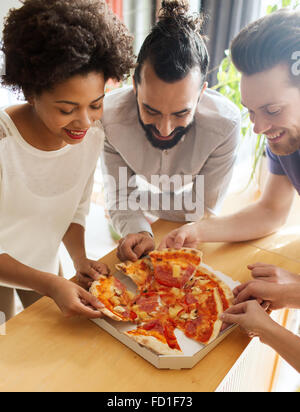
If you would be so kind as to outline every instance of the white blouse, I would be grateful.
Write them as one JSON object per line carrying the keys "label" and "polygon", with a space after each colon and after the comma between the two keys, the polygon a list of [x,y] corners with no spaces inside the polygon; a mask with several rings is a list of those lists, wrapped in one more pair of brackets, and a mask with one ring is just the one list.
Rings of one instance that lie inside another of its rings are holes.
{"label": "white blouse", "polygon": [[34,148],[23,139],[14,123],[5,110],[0,110],[0,253],[6,253],[22,263],[38,270],[57,274],[59,270],[59,262],[58,253],[61,242],[71,223],[76,223],[85,226],[85,220],[88,213],[93,185],[95,168],[102,148],[104,135],[101,123],[97,122],[88,132],[83,142],[76,145],[68,145],[57,151],[44,151]]}

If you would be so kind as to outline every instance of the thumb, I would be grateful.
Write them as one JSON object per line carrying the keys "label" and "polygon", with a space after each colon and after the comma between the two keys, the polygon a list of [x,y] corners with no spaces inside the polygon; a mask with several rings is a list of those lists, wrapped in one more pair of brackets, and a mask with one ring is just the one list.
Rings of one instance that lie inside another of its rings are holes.
{"label": "thumb", "polygon": [[226,312],[221,315],[220,316],[220,320],[227,324],[239,324],[241,315],[226,313]]}
{"label": "thumb", "polygon": [[80,297],[85,301],[96,309],[99,310],[103,309],[105,306],[94,296],[89,292],[81,288],[80,293]]}
{"label": "thumb", "polygon": [[174,243],[174,247],[175,249],[179,249],[183,247],[184,245],[185,240],[186,238],[184,234],[180,233],[178,233],[175,238]]}
{"label": "thumb", "polygon": [[165,237],[160,244],[158,248],[158,250],[162,250],[167,248],[166,243],[167,245],[167,237]]}

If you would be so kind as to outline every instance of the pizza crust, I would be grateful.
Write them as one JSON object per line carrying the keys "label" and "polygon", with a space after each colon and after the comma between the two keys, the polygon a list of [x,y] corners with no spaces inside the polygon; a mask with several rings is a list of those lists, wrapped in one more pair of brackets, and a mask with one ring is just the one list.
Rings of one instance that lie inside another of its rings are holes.
{"label": "pizza crust", "polygon": [[206,268],[200,265],[199,266],[199,270],[200,268],[201,272],[207,275],[214,281],[218,284],[223,291],[225,296],[227,300],[230,305],[231,306],[233,302],[234,296],[232,291],[228,285],[223,281],[219,278],[212,272]]}
{"label": "pizza crust", "polygon": [[205,344],[206,345],[210,344],[212,342],[217,338],[220,333],[223,322],[219,319],[219,315],[223,313],[223,306],[222,301],[220,297],[219,293],[217,289],[214,289],[214,294],[217,310],[217,319],[214,324],[213,332],[210,338]]}
{"label": "pizza crust", "polygon": [[[199,249],[183,248],[179,250],[175,249],[165,249],[161,251],[154,251],[149,253],[149,256],[140,259],[136,262],[126,262],[120,263],[115,266],[117,270],[130,278],[138,287],[140,293],[145,292],[145,288],[152,284],[159,296],[159,291],[156,290],[157,284],[154,279],[154,266],[156,262],[160,265],[160,261],[170,263],[175,271],[173,269],[173,277],[177,279],[176,265],[188,264],[195,269],[190,279],[185,285],[186,289],[192,287],[194,280],[201,282],[201,272],[203,275],[203,284],[205,284],[209,279],[215,283],[213,289],[214,299],[216,303],[216,311],[210,319],[213,330],[208,342],[200,342],[204,345],[208,345],[212,342],[219,336],[223,322],[219,319],[219,315],[223,312],[223,303],[225,308],[224,296],[231,307],[233,300],[233,294],[229,286],[223,281],[212,271],[201,265],[203,254]],[[167,342],[163,338],[161,339],[149,334],[137,333],[124,332],[130,339],[160,355],[176,356],[184,354],[180,350],[170,348]],[[101,310],[104,315],[113,320],[118,321],[129,321],[122,314],[114,310],[118,307],[108,305]],[[108,278],[102,275],[98,281],[93,282],[90,289],[90,293],[98,299],[102,303],[98,288]],[[134,305],[134,299],[132,298],[130,307],[134,314],[138,314],[138,310]],[[141,324],[145,319],[141,318],[137,315],[134,319],[134,323]],[[178,326],[176,327],[185,333],[184,328]],[[180,290],[185,291],[184,286],[180,286]],[[199,291],[206,288],[199,287]],[[174,287],[169,289],[172,290],[177,288]],[[110,291],[107,296],[110,298]],[[213,294],[211,289],[210,296]],[[174,258],[171,257],[174,252]],[[124,294],[127,291],[123,290]],[[146,315],[148,313],[142,312]],[[112,293],[116,292],[112,290]]]}
{"label": "pizza crust", "polygon": [[167,344],[160,341],[153,336],[141,335],[133,335],[127,332],[123,333],[128,336],[131,339],[135,341],[139,344],[153,351],[157,354],[161,355],[165,355],[174,356],[183,355],[183,354],[180,350],[170,348]]}
{"label": "pizza crust", "polygon": [[173,254],[179,255],[176,259],[180,261],[180,254],[184,255],[185,254],[189,254],[196,258],[200,260],[199,264],[200,263],[201,263],[203,256],[203,254],[201,250],[190,248],[186,248],[176,249],[170,248],[168,249],[163,249],[159,251],[158,250],[154,250],[154,251],[149,253],[150,258],[152,255],[155,256],[159,255],[163,258],[164,255],[166,254],[170,254],[175,253]]}

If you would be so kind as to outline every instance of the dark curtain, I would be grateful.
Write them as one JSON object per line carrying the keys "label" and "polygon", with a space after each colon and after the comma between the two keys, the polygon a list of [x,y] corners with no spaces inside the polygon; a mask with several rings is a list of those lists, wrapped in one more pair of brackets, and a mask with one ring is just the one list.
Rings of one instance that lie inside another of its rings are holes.
{"label": "dark curtain", "polygon": [[217,84],[217,77],[218,67],[223,59],[224,57],[224,51],[228,49],[232,40],[239,32],[243,28],[248,24],[260,17],[261,5],[261,0],[202,0],[201,5],[201,10],[207,18],[204,28],[204,32],[208,38],[208,47],[211,61],[210,68],[210,72],[208,78],[209,86],[211,87]]}

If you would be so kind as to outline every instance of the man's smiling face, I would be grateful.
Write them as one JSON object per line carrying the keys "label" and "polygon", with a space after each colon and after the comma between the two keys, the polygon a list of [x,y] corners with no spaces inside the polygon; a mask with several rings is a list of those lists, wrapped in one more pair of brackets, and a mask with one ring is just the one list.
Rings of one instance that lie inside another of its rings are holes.
{"label": "man's smiling face", "polygon": [[300,149],[300,89],[291,83],[288,66],[283,64],[280,64],[269,70],[253,75],[242,75],[241,86],[242,103],[249,110],[250,118],[254,125],[254,132],[257,134],[263,134],[267,137],[270,148],[274,154],[283,156],[291,154]]}
{"label": "man's smiling face", "polygon": [[177,144],[192,126],[198,102],[207,86],[206,82],[202,88],[202,76],[199,68],[192,69],[188,75],[182,80],[172,83],[166,83],[157,77],[151,64],[146,62],[141,71],[141,83],[134,86],[137,98],[139,120],[146,133],[146,136],[152,145],[163,150],[172,148]]}

